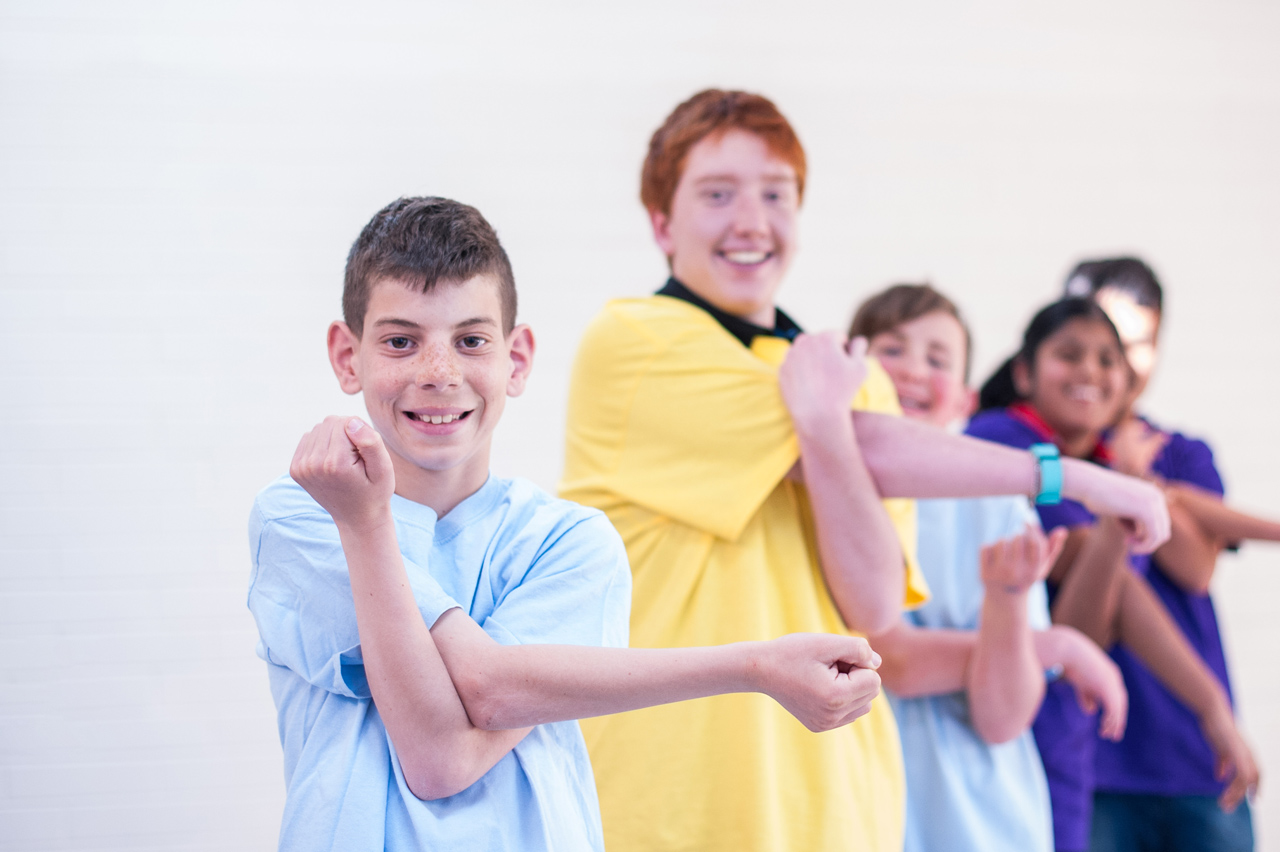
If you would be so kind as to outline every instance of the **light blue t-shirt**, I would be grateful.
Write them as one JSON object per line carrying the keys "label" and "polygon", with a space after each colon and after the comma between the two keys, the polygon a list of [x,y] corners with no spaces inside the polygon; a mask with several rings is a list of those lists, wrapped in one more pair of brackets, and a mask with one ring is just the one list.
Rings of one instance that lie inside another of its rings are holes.
{"label": "light blue t-shirt", "polygon": [[[907,788],[906,852],[1053,852],[1050,800],[1044,770],[1031,731],[998,746],[985,743],[971,725],[967,695],[963,692],[905,700],[889,694],[901,735]],[[985,590],[980,579],[979,553],[983,545],[1021,533],[1028,523],[1039,524],[1027,500],[1021,496],[917,501],[919,532],[919,562],[933,596],[920,608],[903,615],[914,628],[977,629]],[[1049,627],[1046,591],[1042,582],[1032,589],[1028,601],[1032,630]]]}
{"label": "light blue t-shirt", "polygon": [[[411,850],[602,850],[603,842],[595,784],[579,725],[574,721],[539,725],[472,786],[450,798],[419,801],[409,789],[367,685],[345,559],[336,528],[328,514],[288,477],[281,477],[258,495],[248,524],[253,567],[248,603],[260,631],[257,653],[266,663],[278,713],[287,795],[278,848],[291,852]],[[552,497],[526,481],[492,478],[438,522],[432,509],[397,496],[391,500],[398,540],[418,606],[428,627],[447,609],[459,606],[501,644],[567,644],[625,647],[628,641],[631,578],[624,546],[603,513]]]}

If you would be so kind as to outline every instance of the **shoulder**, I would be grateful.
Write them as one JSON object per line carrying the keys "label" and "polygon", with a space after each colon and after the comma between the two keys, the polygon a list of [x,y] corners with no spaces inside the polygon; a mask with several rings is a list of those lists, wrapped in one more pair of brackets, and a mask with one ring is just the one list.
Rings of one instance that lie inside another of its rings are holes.
{"label": "shoulder", "polygon": [[1180,433],[1164,430],[1170,438],[1153,464],[1156,472],[1168,479],[1186,482],[1222,494],[1223,486],[1212,449],[1204,440]]}
{"label": "shoulder", "polygon": [[500,542],[512,544],[518,541],[535,544],[540,554],[559,548],[593,546],[610,549],[621,546],[621,539],[603,512],[550,494],[530,481],[520,478],[497,480],[494,510],[498,521],[495,536]]}
{"label": "shoulder", "polygon": [[298,484],[289,475],[285,474],[276,479],[259,492],[254,501],[254,511],[260,514],[264,520],[275,520],[298,515],[324,515],[327,519],[328,513]]}
{"label": "shoulder", "polygon": [[1018,447],[1029,447],[1036,442],[1037,437],[1031,428],[1010,415],[1006,409],[990,409],[976,414],[966,426],[965,433],[970,436]]}

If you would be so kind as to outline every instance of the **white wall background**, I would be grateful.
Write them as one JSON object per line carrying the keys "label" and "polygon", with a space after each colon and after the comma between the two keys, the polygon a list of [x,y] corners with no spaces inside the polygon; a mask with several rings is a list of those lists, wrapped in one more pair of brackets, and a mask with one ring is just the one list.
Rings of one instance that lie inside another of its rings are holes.
{"label": "white wall background", "polygon": [[[812,158],[801,255],[782,294],[783,304],[810,327],[843,325],[857,299],[896,279],[928,277],[960,300],[976,329],[979,376],[1009,351],[1033,309],[1049,299],[1076,257],[1132,250],[1152,259],[1169,289],[1165,357],[1147,406],[1160,420],[1211,438],[1235,500],[1280,514],[1275,426],[1280,219],[1280,7],[1266,2],[876,3],[649,2],[631,5],[576,3],[165,3],[44,1],[0,3],[0,807],[0,848],[19,850],[273,849],[283,794],[274,714],[247,609],[245,518],[254,493],[284,468],[300,433],[326,414],[360,410],[334,386],[322,348],[326,323],[337,316],[344,252],[370,214],[398,194],[445,194],[479,205],[504,236],[541,349],[530,393],[510,406],[496,446],[495,469],[553,487],[559,472],[567,370],[581,327],[607,297],[653,290],[665,272],[635,195],[647,135],[679,100],[710,84],[751,89],[773,96],[797,126]],[[1280,772],[1280,684],[1274,602],[1280,590],[1280,550],[1257,545],[1223,561],[1216,589],[1243,719],[1267,769]],[[1263,845],[1280,836],[1280,797],[1265,787],[1257,805]]]}

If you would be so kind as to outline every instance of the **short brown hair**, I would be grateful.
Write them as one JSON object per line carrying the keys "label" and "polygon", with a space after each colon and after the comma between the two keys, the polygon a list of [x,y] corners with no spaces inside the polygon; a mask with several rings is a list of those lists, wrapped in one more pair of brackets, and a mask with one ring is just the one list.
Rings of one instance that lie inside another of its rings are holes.
{"label": "short brown hair", "polygon": [[504,332],[509,334],[515,325],[517,299],[511,263],[493,228],[475,207],[440,197],[403,197],[384,207],[367,223],[348,252],[343,295],[343,318],[356,336],[360,336],[372,286],[380,280],[393,280],[426,293],[441,281],[460,283],[480,275],[493,275],[498,282]]}
{"label": "short brown hair", "polygon": [[849,339],[860,336],[869,340],[876,335],[893,330],[902,325],[929,314],[939,312],[952,316],[959,324],[965,337],[964,379],[967,383],[969,379],[971,356],[971,335],[968,327],[954,303],[927,283],[915,284],[896,284],[864,301],[857,310],[851,323],[848,334]]}
{"label": "short brown hair", "polygon": [[669,215],[672,200],[691,147],[707,137],[738,129],[760,136],[771,152],[791,165],[796,172],[798,196],[803,200],[806,172],[806,160],[804,150],[791,125],[772,102],[762,96],[745,92],[710,89],[698,93],[679,105],[653,134],[642,170],[640,198],[646,209]]}

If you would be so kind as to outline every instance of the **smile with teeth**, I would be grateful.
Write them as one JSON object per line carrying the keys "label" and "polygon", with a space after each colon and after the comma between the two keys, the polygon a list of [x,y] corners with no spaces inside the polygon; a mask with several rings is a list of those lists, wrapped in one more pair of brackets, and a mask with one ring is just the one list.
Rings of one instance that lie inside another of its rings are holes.
{"label": "smile with teeth", "polygon": [[410,419],[425,423],[430,423],[435,425],[446,424],[465,418],[472,412],[466,411],[459,414],[429,415],[422,415],[412,412],[405,412]]}
{"label": "smile with teeth", "polygon": [[751,251],[741,250],[737,251],[727,251],[721,252],[721,255],[731,262],[740,265],[757,265],[763,263],[772,256],[772,252],[749,250]]}
{"label": "smile with teeth", "polygon": [[1077,385],[1068,388],[1067,396],[1075,401],[1086,402],[1096,402],[1101,400],[1102,396],[1102,392],[1098,387],[1089,385],[1081,386]]}

